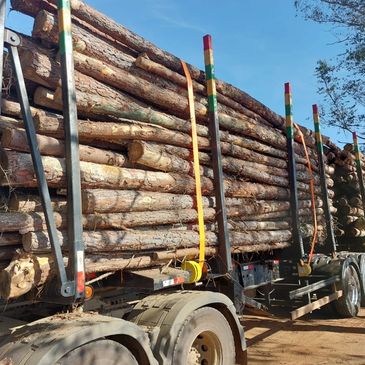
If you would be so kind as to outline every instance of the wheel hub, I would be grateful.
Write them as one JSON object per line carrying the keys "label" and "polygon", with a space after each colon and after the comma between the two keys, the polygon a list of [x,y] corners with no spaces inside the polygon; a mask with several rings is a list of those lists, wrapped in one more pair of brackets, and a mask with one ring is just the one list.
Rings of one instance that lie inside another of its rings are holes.
{"label": "wheel hub", "polygon": [[188,359],[188,365],[222,365],[223,363],[222,348],[220,342],[215,334],[211,332],[207,331],[197,336],[193,343],[189,352]]}

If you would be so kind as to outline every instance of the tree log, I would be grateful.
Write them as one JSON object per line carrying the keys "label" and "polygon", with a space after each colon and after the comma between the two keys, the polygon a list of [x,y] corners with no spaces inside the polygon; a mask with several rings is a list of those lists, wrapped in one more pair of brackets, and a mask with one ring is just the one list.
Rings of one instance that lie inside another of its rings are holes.
{"label": "tree log", "polygon": [[[38,195],[33,195],[13,194],[10,199],[8,204],[8,208],[10,212],[20,212],[25,213],[38,212],[42,212],[43,210],[40,198]],[[57,197],[52,197],[51,204],[53,211],[59,212],[66,211],[66,199]]]}
{"label": "tree log", "polygon": [[[195,182],[194,178],[184,175],[132,169],[103,165],[80,161],[81,175],[82,188],[129,189],[139,189],[149,191],[171,192],[181,194],[187,193],[191,194],[195,194]],[[3,150],[1,153],[1,159],[4,170],[0,179],[3,186],[8,186],[37,187],[37,182],[34,175],[33,165],[30,155],[16,152]],[[288,189],[269,185],[257,184],[235,180],[225,180],[226,196],[241,197],[263,199],[288,199]],[[63,159],[44,156],[42,159],[48,183],[50,187],[65,187],[65,164]],[[205,195],[212,193],[213,189],[213,183],[209,178],[202,177],[202,190]],[[299,198],[308,196],[303,192],[299,196]]]}
{"label": "tree log", "polygon": [[[111,151],[99,149],[94,147],[79,144],[80,160],[90,162],[109,165],[118,166],[120,167],[126,165],[126,158],[122,154]],[[3,130],[1,138],[1,147],[23,152],[29,152],[29,147],[25,130],[10,128]],[[55,138],[37,134],[37,138],[38,148],[42,155],[45,155],[59,157],[63,157],[65,152],[65,147],[63,142]]]}
{"label": "tree log", "polygon": [[[148,125],[131,120],[124,120],[125,124],[121,118],[119,123],[107,122],[100,122],[79,120],[79,133],[80,137],[120,141],[121,140],[140,140],[156,142],[191,148],[192,144],[190,133],[177,132],[156,126]],[[267,162],[267,164],[278,167],[286,166],[286,161],[287,156],[285,152],[259,142],[243,137],[232,135],[221,130],[221,144],[222,152],[235,157],[242,158],[262,163]],[[63,118],[55,115],[44,115],[44,113],[36,113],[35,118],[35,123],[38,131],[44,134],[50,135],[61,139],[64,133],[63,124]],[[209,139],[204,137],[198,137],[199,148],[207,151],[210,147]],[[296,155],[296,158],[298,170],[307,170],[306,163],[306,159]],[[313,169],[317,170],[315,161],[312,161]],[[265,155],[278,156],[274,158]]]}
{"label": "tree log", "polygon": [[0,247],[7,246],[15,246],[20,244],[22,240],[20,235],[16,233],[1,233],[0,236]]}
{"label": "tree log", "polygon": [[[134,252],[161,249],[184,248],[192,247],[196,246],[199,241],[199,233],[195,231],[171,231],[98,231],[92,232],[88,231],[84,231],[83,236],[83,240],[86,252],[105,252],[130,251]],[[275,231],[267,231],[257,232],[253,231],[245,232],[230,232],[232,246],[241,246],[259,243],[271,243],[291,240],[291,232],[288,230],[277,230]],[[23,248],[28,252],[46,252],[51,250],[47,232],[30,232],[22,236]],[[214,246],[217,242],[216,234],[212,232],[206,232],[206,246]],[[67,246],[67,234],[60,231],[59,236],[61,246],[65,249]]]}
{"label": "tree log", "polygon": [[[166,147],[141,141],[135,141],[129,144],[128,149],[129,160],[133,163],[136,163],[159,170],[167,172],[175,172],[186,173],[192,175],[194,174],[191,154],[188,160],[170,153],[169,151],[174,152],[177,148],[168,149]],[[251,179],[255,181],[267,183],[274,185],[284,186],[288,185],[288,179],[278,179],[275,177],[287,177],[289,172],[285,169],[250,161],[245,159],[244,161],[236,158],[224,156],[222,158],[222,164],[224,171],[231,174],[243,176]],[[297,180],[308,182],[310,178],[309,174],[298,170],[297,175]],[[201,168],[201,174],[209,177],[213,177],[213,171]],[[198,158],[202,157],[204,162],[210,159],[208,155],[204,153],[200,153]],[[315,175],[315,182],[319,185],[318,177]]]}

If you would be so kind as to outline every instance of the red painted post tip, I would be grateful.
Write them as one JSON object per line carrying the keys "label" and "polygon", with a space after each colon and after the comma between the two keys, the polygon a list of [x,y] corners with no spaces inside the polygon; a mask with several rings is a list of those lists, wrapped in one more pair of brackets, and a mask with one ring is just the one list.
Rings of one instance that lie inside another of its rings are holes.
{"label": "red painted post tip", "polygon": [[212,49],[212,39],[211,35],[208,34],[204,36],[203,39],[204,46],[204,50],[211,49]]}
{"label": "red painted post tip", "polygon": [[357,137],[357,136],[356,132],[352,132],[353,137],[354,141]]}
{"label": "red painted post tip", "polygon": [[314,114],[318,114],[318,108],[317,104],[313,104],[315,105],[312,105],[313,112]]}
{"label": "red painted post tip", "polygon": [[291,86],[289,82],[285,83],[285,92],[286,94],[290,94],[291,92]]}

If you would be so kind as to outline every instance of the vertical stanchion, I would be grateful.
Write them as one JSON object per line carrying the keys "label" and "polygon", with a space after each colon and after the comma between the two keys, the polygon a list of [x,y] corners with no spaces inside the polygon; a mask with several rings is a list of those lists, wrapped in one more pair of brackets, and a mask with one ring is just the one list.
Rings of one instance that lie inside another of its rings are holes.
{"label": "vertical stanchion", "polygon": [[320,178],[322,197],[324,205],[324,210],[326,222],[327,238],[328,242],[330,246],[329,248],[332,252],[336,252],[336,241],[334,231],[332,218],[330,210],[329,198],[326,177],[324,159],[323,155],[324,155],[322,138],[320,128],[320,119],[318,111],[318,107],[315,103],[312,107],[313,113],[313,118],[315,131],[315,135],[319,165]]}
{"label": "vertical stanchion", "polygon": [[[285,83],[285,104],[286,126],[287,141],[288,163],[289,175],[290,197],[291,214],[292,230],[293,241],[295,246],[299,248],[299,254],[295,259],[302,259],[304,256],[304,251],[303,242],[299,227],[298,200],[297,180],[296,173],[296,167],[294,147],[294,135],[293,124],[292,99],[291,88],[290,83]],[[298,252],[292,252],[295,254]]]}
{"label": "vertical stanchion", "polygon": [[217,101],[214,64],[212,44],[212,39],[210,35],[206,35],[203,39],[204,47],[205,73],[206,77],[208,101],[210,138],[211,144],[213,167],[216,204],[216,216],[218,227],[218,250],[221,261],[219,267],[220,274],[225,274],[228,272],[232,271],[231,249],[227,224],[227,214],[225,202],[221,148],[219,130],[219,123],[217,105]]}
{"label": "vertical stanchion", "polygon": [[356,163],[356,167],[359,183],[363,207],[365,210],[365,195],[364,180],[362,170],[362,165],[357,135],[356,132],[353,132],[353,138],[355,155]]}
{"label": "vertical stanchion", "polygon": [[[1,56],[0,59],[0,80],[2,86],[3,76],[3,66],[4,56],[3,58],[4,50],[4,44],[5,26],[5,22],[6,4],[6,0],[0,0],[0,51]],[[2,105],[2,92],[0,92],[0,113],[1,115]]]}
{"label": "vertical stanchion", "polygon": [[74,278],[76,284],[75,299],[79,299],[84,297],[85,283],[84,258],[84,247],[82,239],[81,193],[79,151],[78,134],[76,95],[74,73],[73,50],[71,27],[71,11],[70,0],[58,0],[59,45],[61,60],[62,92],[63,100],[63,110],[65,134],[65,148],[67,183],[68,232],[69,252],[69,261],[68,270],[69,276]]}

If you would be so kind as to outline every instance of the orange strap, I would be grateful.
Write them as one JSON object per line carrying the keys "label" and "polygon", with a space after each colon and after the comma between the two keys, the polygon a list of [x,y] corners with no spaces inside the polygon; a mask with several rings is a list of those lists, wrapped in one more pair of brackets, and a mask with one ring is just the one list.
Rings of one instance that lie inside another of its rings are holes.
{"label": "orange strap", "polygon": [[192,139],[194,167],[194,171],[196,186],[196,196],[198,217],[199,233],[199,263],[202,268],[205,261],[205,236],[204,215],[203,208],[201,187],[200,170],[199,158],[198,139],[197,133],[195,112],[194,99],[193,85],[190,73],[184,61],[180,60],[187,80],[188,98],[189,107],[191,123],[192,135]]}
{"label": "orange strap", "polygon": [[304,136],[298,125],[294,123],[294,125],[296,129],[300,136],[304,149],[307,162],[307,166],[309,171],[310,177],[311,202],[312,214],[313,214],[314,230],[311,245],[310,253],[308,259],[308,263],[310,263],[313,257],[314,253],[315,246],[317,242],[318,234],[318,230],[317,215],[315,203],[315,192],[314,177],[312,167],[305,140]]}

